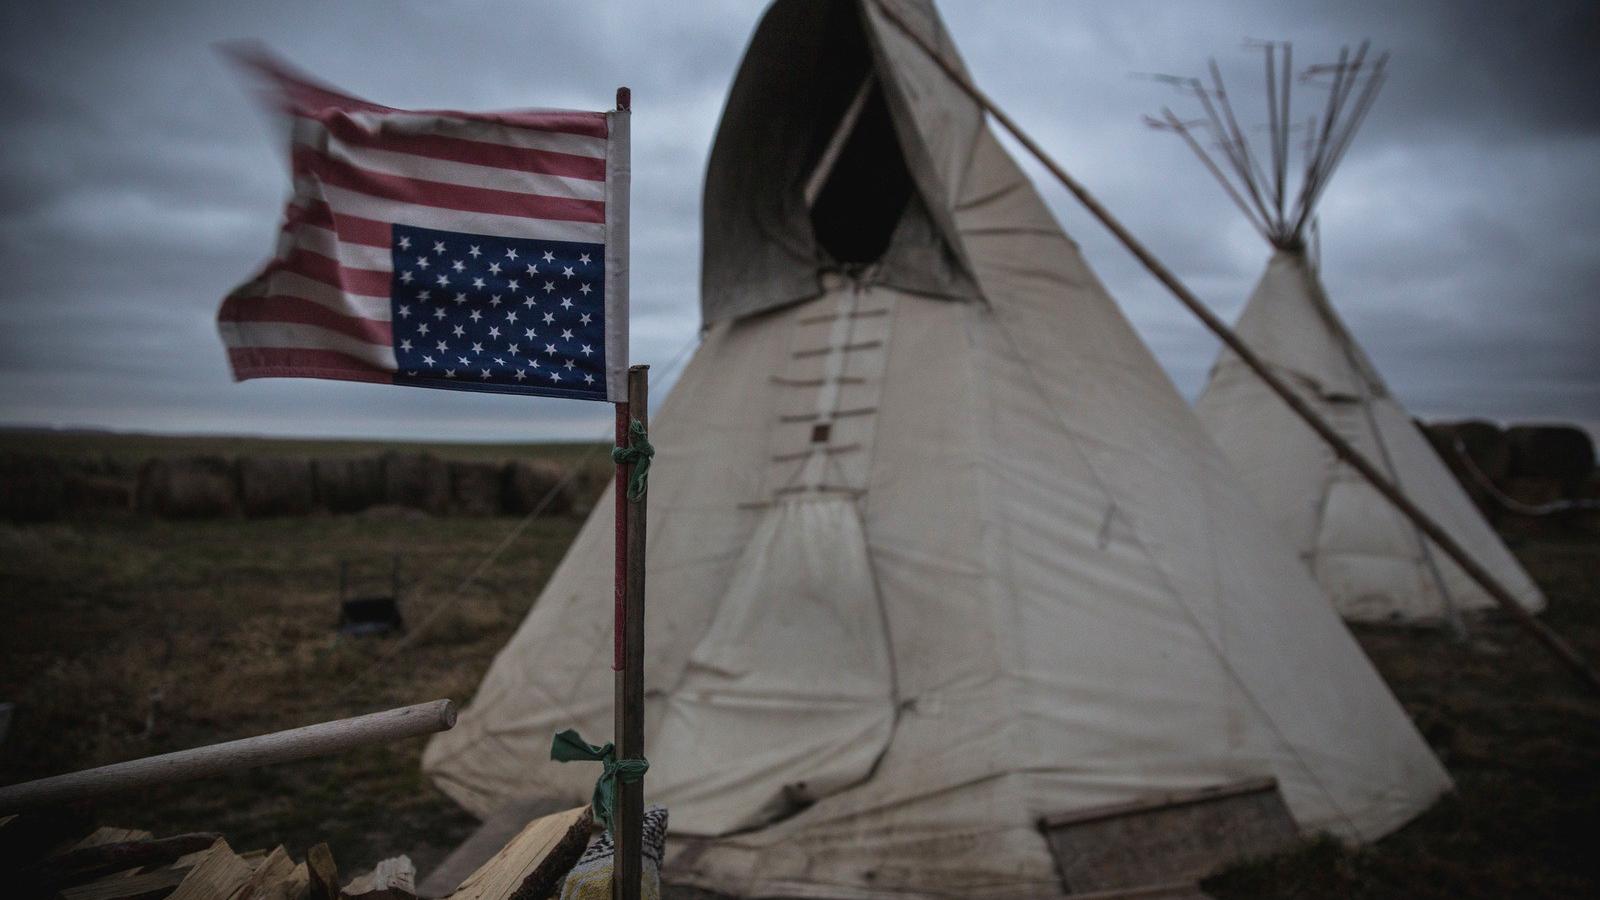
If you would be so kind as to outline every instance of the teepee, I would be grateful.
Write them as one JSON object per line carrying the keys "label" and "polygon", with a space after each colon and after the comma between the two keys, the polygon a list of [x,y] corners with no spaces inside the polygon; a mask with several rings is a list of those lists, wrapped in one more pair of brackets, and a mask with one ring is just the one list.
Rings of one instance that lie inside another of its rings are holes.
{"label": "teepee", "polygon": [[[1386,55],[1371,59],[1365,44],[1332,65],[1311,67],[1301,79],[1331,81],[1326,108],[1305,125],[1305,165],[1297,191],[1289,186],[1291,50],[1288,45],[1266,44],[1268,152],[1256,154],[1240,127],[1214,62],[1209,86],[1194,78],[1180,81],[1198,101],[1204,116],[1196,127],[1168,113],[1156,125],[1180,132],[1274,251],[1269,264],[1235,325],[1236,334],[1297,390],[1298,395],[1429,515],[1524,606],[1536,612],[1544,607],[1543,597],[1426,440],[1333,309],[1305,241],[1319,199],[1385,78]],[[1496,606],[1492,598],[1293,414],[1235,354],[1223,350],[1195,407],[1201,420],[1238,469],[1248,490],[1297,549],[1340,612],[1354,621],[1449,622],[1459,628],[1458,613]],[[1195,139],[1195,129],[1210,134],[1216,159]]]}
{"label": "teepee", "polygon": [[[1403,824],[1450,786],[1447,776],[1298,560],[1256,508],[1233,471],[974,106],[871,0],[780,0],[764,15],[729,97],[705,180],[702,343],[653,421],[656,455],[650,487],[646,801],[670,807],[667,877],[739,896],[862,898],[915,896],[1036,897],[1063,893],[1039,817],[1271,775],[1302,828],[1371,840]],[[431,741],[423,765],[444,791],[479,815],[518,797],[587,798],[596,771],[546,761],[552,732],[571,726],[596,737],[611,731],[611,502],[601,502],[453,730]],[[892,7],[954,62],[952,43],[928,0],[897,0]]]}

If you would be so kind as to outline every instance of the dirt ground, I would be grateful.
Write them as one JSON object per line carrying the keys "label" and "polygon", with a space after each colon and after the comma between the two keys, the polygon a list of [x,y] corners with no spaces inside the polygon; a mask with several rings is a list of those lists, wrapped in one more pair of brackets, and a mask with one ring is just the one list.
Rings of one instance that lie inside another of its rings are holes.
{"label": "dirt ground", "polygon": [[[29,525],[0,524],[0,698],[17,704],[9,738],[0,750],[0,784],[444,696],[465,703],[495,653],[519,623],[581,523],[580,515],[535,520],[479,577],[457,591],[462,581],[518,523],[514,518],[437,518],[392,511],[301,519],[171,522],[120,515]],[[1370,848],[1349,849],[1327,841],[1225,873],[1205,884],[1219,898],[1358,897],[1470,898],[1600,896],[1600,704],[1509,623],[1486,622],[1462,645],[1436,632],[1362,627],[1356,634],[1456,779],[1457,791],[1408,827]],[[475,825],[419,775],[423,739],[402,744],[150,791],[102,802],[93,812],[101,823],[141,827],[160,833],[219,830],[239,849],[285,844],[297,858],[314,842],[329,841],[342,870],[355,873],[387,855],[408,852],[424,874]],[[1600,660],[1600,540],[1561,531],[1515,539],[1514,548],[1552,600],[1546,621]],[[390,554],[401,556],[403,611],[412,624],[432,616],[431,625],[390,660],[398,638],[341,638],[335,634],[338,562],[345,560],[379,570],[370,584],[385,587]],[[566,446],[515,451],[570,461],[581,454]],[[506,453],[503,448],[464,448],[461,457]]]}

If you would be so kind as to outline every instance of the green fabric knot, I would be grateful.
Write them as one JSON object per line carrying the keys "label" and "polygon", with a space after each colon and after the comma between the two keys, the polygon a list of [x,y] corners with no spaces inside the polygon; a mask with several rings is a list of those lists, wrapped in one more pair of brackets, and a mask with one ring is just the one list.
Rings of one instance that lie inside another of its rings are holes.
{"label": "green fabric knot", "polygon": [[634,468],[627,487],[627,498],[631,501],[637,501],[645,494],[648,474],[655,449],[648,441],[643,423],[634,418],[629,426],[629,447],[613,447],[612,452],[613,462],[618,465],[633,464]]}
{"label": "green fabric knot", "polygon": [[589,745],[573,728],[555,734],[551,751],[551,759],[561,762],[576,761],[599,761],[602,765],[602,773],[595,786],[591,802],[595,818],[608,832],[612,830],[618,783],[636,783],[642,780],[649,766],[647,759],[616,759],[614,743],[608,742],[602,746]]}

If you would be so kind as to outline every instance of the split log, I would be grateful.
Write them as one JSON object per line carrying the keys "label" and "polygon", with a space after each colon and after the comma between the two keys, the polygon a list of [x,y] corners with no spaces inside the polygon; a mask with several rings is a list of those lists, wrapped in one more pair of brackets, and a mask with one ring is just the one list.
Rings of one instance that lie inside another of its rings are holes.
{"label": "split log", "polygon": [[268,900],[275,897],[281,884],[290,878],[297,868],[283,846],[279,845],[253,868],[255,869],[244,882],[228,900]]}
{"label": "split log", "polygon": [[210,518],[234,514],[238,508],[233,471],[228,461],[219,457],[197,457],[186,459],[151,459],[141,467],[136,490],[136,506],[140,511],[167,518]]}
{"label": "split log", "polygon": [[306,862],[309,880],[309,900],[337,900],[339,893],[339,878],[337,868],[329,847],[326,843],[319,843],[308,850]]}
{"label": "split log", "polygon": [[161,869],[153,872],[121,877],[113,877],[62,890],[56,895],[62,900],[156,900],[170,896],[193,870],[191,866]]}
{"label": "split log", "polygon": [[504,477],[504,467],[499,463],[469,462],[456,461],[449,464],[453,506],[455,513],[471,516],[493,516],[499,514]]}
{"label": "split log", "polygon": [[[99,842],[102,838],[127,836],[130,832],[124,829],[100,829],[69,852],[40,861],[19,873],[19,879],[41,894],[52,892],[66,886],[83,884],[117,873],[143,867],[168,866],[188,854],[209,849],[221,838],[216,833],[191,833],[156,840],[148,839],[115,840]],[[149,832],[132,832],[148,838]]]}
{"label": "split log", "polygon": [[234,852],[224,839],[218,839],[170,895],[167,900],[215,900],[219,898],[228,898],[246,882],[252,873],[249,865]]}
{"label": "split log", "polygon": [[302,516],[314,511],[316,500],[315,485],[311,463],[308,459],[289,457],[245,457],[240,459],[238,466],[240,504],[245,515],[249,517]]}
{"label": "split log", "polygon": [[390,453],[383,458],[385,503],[417,509],[436,515],[444,515],[449,512],[451,497],[451,486],[449,469],[443,461],[426,454],[406,454]]}
{"label": "split log", "polygon": [[313,472],[317,505],[333,513],[353,513],[383,504],[385,500],[384,464],[379,458],[324,458],[313,461]]}
{"label": "split log", "polygon": [[587,847],[592,821],[591,808],[583,806],[538,819],[530,823],[499,852],[464,881],[450,896],[450,900],[527,900],[552,896]]}
{"label": "split log", "polygon": [[352,900],[415,900],[415,867],[409,857],[402,855],[380,861],[371,872],[353,879],[340,893],[340,897]]}

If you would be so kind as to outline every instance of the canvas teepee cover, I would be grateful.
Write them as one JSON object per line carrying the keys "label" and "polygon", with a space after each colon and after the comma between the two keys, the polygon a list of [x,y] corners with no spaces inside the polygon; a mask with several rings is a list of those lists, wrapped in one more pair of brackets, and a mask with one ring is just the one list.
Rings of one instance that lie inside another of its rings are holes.
{"label": "canvas teepee cover", "polygon": [[[667,876],[743,896],[867,898],[904,896],[1039,897],[1062,890],[1038,824],[1039,816],[1271,773],[1302,826],[1368,840],[1399,826],[1449,786],[1447,777],[1298,561],[1256,509],[1228,465],[975,108],[870,2],[781,0],[765,15],[736,80],[713,151],[705,189],[704,341],[654,420],[647,637],[647,800],[671,807]],[[423,765],[446,792],[480,815],[517,796],[587,797],[595,770],[545,761],[552,732],[571,725],[594,737],[611,731],[611,504],[602,501],[454,729],[432,740]],[[900,0],[895,7],[954,59],[949,38],[927,0]]]}
{"label": "canvas teepee cover", "polygon": [[[1306,129],[1305,171],[1294,195],[1285,186],[1290,139],[1291,47],[1264,44],[1267,66],[1268,148],[1258,159],[1239,128],[1219,71],[1212,66],[1212,84],[1182,79],[1207,115],[1192,127],[1169,113],[1157,126],[1183,132],[1240,209],[1276,250],[1235,327],[1236,334],[1282,377],[1316,413],[1380,470],[1525,606],[1537,612],[1545,603],[1538,589],[1501,542],[1385,384],[1332,308],[1303,240],[1320,196],[1384,81],[1387,55],[1370,56],[1367,45],[1342,52],[1336,64],[1310,67],[1301,77],[1330,79],[1327,107]],[[1364,621],[1422,621],[1452,618],[1462,611],[1497,606],[1493,599],[1395,507],[1343,461],[1232,352],[1224,348],[1197,403],[1198,416],[1242,474],[1246,487],[1298,550],[1342,615]],[[1219,157],[1214,161],[1190,132],[1206,128]]]}

